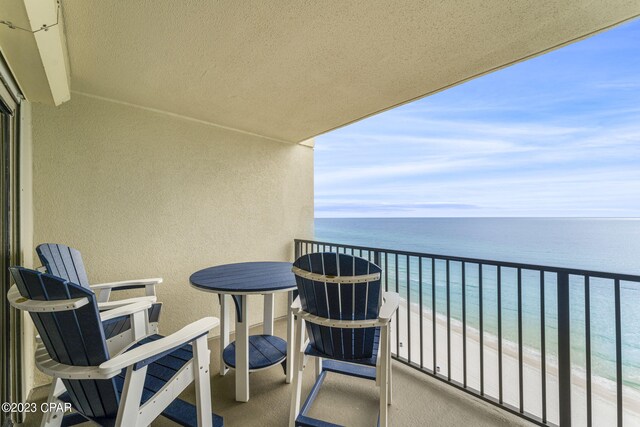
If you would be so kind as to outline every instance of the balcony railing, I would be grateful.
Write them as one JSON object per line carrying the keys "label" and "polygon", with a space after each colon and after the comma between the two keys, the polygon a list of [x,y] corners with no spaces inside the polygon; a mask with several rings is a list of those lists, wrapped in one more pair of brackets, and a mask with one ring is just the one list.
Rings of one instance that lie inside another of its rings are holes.
{"label": "balcony railing", "polygon": [[539,425],[639,425],[640,415],[640,324],[636,319],[640,310],[640,276],[458,257],[295,239],[295,258],[310,252],[327,251],[351,254],[373,261],[382,268],[384,289],[399,292],[403,299],[392,334],[393,357],[398,361]]}

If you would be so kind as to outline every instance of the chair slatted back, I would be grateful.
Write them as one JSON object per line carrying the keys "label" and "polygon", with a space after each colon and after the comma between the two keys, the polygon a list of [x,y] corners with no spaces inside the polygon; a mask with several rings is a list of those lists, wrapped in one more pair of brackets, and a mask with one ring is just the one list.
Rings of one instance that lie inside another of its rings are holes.
{"label": "chair slatted back", "polygon": [[89,288],[89,281],[80,252],[76,249],[70,247],[63,244],[48,243],[44,243],[37,246],[36,251],[43,266],[45,266],[47,273],[67,280],[72,283],[78,284],[86,288]]}
{"label": "chair slatted back", "polygon": [[[323,318],[343,320],[355,320],[376,319],[379,314],[381,285],[380,279],[362,283],[345,283],[321,282],[296,276],[297,283],[302,309],[309,313]],[[346,360],[353,359],[364,359],[372,357],[374,345],[375,328],[336,328],[321,326],[307,322],[307,329],[311,345],[317,350],[333,358]],[[365,259],[350,255],[326,252],[303,255],[295,261],[294,266],[306,271],[313,273],[331,276],[356,276],[382,272],[381,268]]]}
{"label": "chair slatted back", "polygon": [[[61,278],[20,267],[12,267],[10,270],[22,297],[33,300],[46,301],[66,300],[85,297],[89,299],[89,303],[77,309],[53,312],[30,312],[31,317],[51,358],[62,364],[76,366],[96,366],[109,359],[109,356],[94,294],[89,290]],[[102,380],[62,380],[75,407],[82,413],[91,417],[112,417],[117,414],[119,398],[114,379]]]}

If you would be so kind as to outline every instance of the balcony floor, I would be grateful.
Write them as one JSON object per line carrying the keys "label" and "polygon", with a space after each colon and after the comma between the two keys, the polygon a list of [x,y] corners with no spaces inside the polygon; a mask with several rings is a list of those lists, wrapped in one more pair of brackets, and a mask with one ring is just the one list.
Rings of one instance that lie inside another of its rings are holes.
{"label": "balcony floor", "polygon": [[[533,424],[468,395],[402,364],[393,362],[393,404],[390,408],[390,424],[394,426],[416,426],[420,425],[443,426],[529,426]],[[223,377],[218,374],[219,366],[218,338],[209,342],[211,350],[212,392],[213,410],[224,417],[226,426],[285,426],[288,422],[291,386],[285,384],[283,371],[279,366],[250,374],[250,402],[240,404],[234,400],[234,375],[233,370]],[[378,393],[374,381],[341,376],[329,372],[309,415],[328,421],[350,426],[376,426],[378,410]],[[303,390],[305,397],[313,382],[313,366],[309,365],[305,371]],[[33,391],[31,400],[40,403],[46,400],[47,387],[42,387]],[[24,426],[39,426],[41,414],[29,414]],[[284,320],[278,320],[275,325],[276,335],[285,336],[286,324]],[[182,396],[186,401],[196,402],[192,386]],[[172,422],[161,417],[152,424],[159,426],[172,426]],[[260,333],[261,328],[252,328],[252,333]]]}

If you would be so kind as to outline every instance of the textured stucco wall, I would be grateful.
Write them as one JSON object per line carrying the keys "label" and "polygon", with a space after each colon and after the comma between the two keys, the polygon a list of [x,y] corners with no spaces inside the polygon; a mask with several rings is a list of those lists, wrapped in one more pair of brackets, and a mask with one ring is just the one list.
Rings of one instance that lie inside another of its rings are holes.
{"label": "textured stucco wall", "polygon": [[[31,104],[25,101],[21,104],[20,119],[20,160],[19,171],[20,193],[20,222],[21,262],[23,266],[30,268],[34,267],[35,254],[33,250],[33,201],[32,176],[33,166],[32,145]],[[22,349],[24,357],[22,362],[23,368],[23,396],[27,397],[35,381],[36,369],[33,356],[35,349],[35,328],[28,313],[23,311]]]}
{"label": "textured stucco wall", "polygon": [[[34,245],[44,242],[62,242],[81,250],[92,283],[147,277],[164,277],[164,282],[158,289],[158,297],[164,304],[160,327],[162,333],[169,333],[205,315],[218,315],[217,296],[191,289],[187,280],[192,272],[205,267],[224,263],[257,260],[291,260],[293,256],[293,238],[310,238],[313,230],[313,149],[306,146],[280,143],[133,107],[74,94],[73,100],[57,108],[37,105],[33,106]],[[251,323],[261,322],[262,304],[253,299]],[[276,301],[276,315],[284,315],[286,304],[281,295]]]}

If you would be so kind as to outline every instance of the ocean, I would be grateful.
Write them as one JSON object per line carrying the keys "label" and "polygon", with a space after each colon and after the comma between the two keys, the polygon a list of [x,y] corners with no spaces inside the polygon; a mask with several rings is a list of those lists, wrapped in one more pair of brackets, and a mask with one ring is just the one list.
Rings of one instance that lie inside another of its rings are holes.
{"label": "ocean", "polygon": [[[555,218],[316,218],[315,223],[315,239],[320,241],[454,256],[607,272],[640,275],[640,219]],[[615,362],[615,315],[613,285],[611,281],[593,279],[591,283],[591,354],[593,375],[614,381],[616,377]],[[625,386],[640,390],[640,309],[640,282],[621,282],[621,307],[623,382]],[[522,276],[523,296],[523,343],[531,352],[539,351],[541,338],[539,276],[536,272],[524,271]],[[571,364],[579,371],[585,367],[585,336],[584,281],[573,276],[570,281],[571,316]],[[517,342],[517,296],[514,271],[505,270],[502,279],[502,330],[505,341]],[[497,293],[495,269],[483,269],[483,320],[485,333],[497,333]],[[546,278],[545,300],[546,346],[548,356],[555,357],[557,346],[555,279]],[[468,326],[479,327],[478,270],[471,267],[466,270],[466,305]],[[452,266],[450,274],[450,313],[453,319],[462,320],[462,301],[461,270]],[[399,263],[399,293],[406,297],[409,291],[412,302],[418,301],[419,285],[416,274],[412,274],[408,284],[405,279],[406,263]],[[443,266],[436,265],[436,313],[446,314],[446,284]],[[424,307],[431,307],[431,290],[427,285],[422,294]],[[395,267],[390,269],[390,279],[395,279]],[[410,265],[411,272],[417,271],[417,266]],[[432,273],[425,271],[424,277],[430,277]]]}

